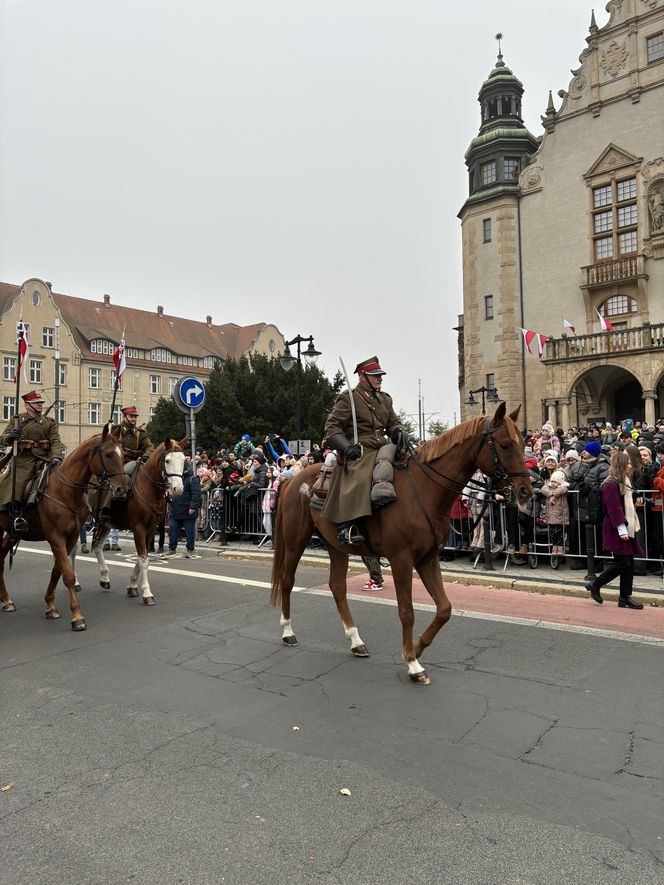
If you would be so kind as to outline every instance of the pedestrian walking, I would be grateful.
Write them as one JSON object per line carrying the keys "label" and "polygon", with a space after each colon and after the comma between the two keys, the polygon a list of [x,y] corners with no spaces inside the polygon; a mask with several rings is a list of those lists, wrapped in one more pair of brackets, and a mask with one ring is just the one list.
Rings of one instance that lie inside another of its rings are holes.
{"label": "pedestrian walking", "polygon": [[195,475],[191,459],[185,461],[183,480],[183,493],[179,497],[174,497],[170,505],[169,544],[168,556],[175,555],[181,530],[184,529],[186,541],[186,558],[195,558],[195,531],[196,521],[201,503],[201,495],[199,478]]}

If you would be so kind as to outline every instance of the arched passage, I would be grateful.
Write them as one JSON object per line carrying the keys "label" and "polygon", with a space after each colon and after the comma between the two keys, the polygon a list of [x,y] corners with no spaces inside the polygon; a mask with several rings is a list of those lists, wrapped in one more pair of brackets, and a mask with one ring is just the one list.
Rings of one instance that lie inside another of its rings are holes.
{"label": "arched passage", "polygon": [[573,416],[576,407],[577,424],[585,424],[592,420],[605,420],[615,424],[626,418],[637,420],[643,420],[645,416],[645,409],[642,384],[631,372],[615,364],[597,366],[585,371],[574,382],[570,392]]}

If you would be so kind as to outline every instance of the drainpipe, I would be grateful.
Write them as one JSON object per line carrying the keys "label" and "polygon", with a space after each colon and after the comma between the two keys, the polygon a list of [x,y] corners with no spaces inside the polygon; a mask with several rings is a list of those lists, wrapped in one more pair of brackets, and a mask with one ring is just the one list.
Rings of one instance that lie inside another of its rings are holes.
{"label": "drainpipe", "polygon": [[[517,195],[517,215],[518,243],[519,291],[520,323],[521,328],[525,328],[524,313],[523,282],[522,255],[521,220],[520,203],[520,197]],[[525,351],[525,347],[522,335],[521,350],[521,374],[523,397],[523,427],[528,428],[527,403],[526,380]]]}

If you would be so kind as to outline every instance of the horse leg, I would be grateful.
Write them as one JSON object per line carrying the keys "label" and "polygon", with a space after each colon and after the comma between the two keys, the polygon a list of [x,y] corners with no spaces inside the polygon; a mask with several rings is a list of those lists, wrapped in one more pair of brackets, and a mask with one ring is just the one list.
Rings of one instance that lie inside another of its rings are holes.
{"label": "horse leg", "polygon": [[413,638],[414,612],[412,602],[412,564],[408,558],[401,560],[391,560],[392,571],[398,606],[398,611],[402,626],[402,650],[403,658],[407,666],[410,679],[414,682],[421,685],[429,685],[432,681],[418,660],[414,649]]}
{"label": "horse leg", "polygon": [[96,557],[99,568],[99,579],[100,587],[106,591],[110,590],[109,570],[105,560],[103,550],[104,542],[110,531],[110,525],[102,528],[99,537],[93,542],[91,551]]}
{"label": "horse leg", "polygon": [[344,629],[346,638],[350,640],[352,655],[359,657],[369,657],[369,651],[361,638],[349,608],[347,597],[347,575],[349,555],[329,546],[330,565],[329,586],[334,598]]}
{"label": "horse leg", "polygon": [[[69,592],[71,610],[72,614],[71,624],[73,631],[81,631],[87,628],[86,622],[81,612],[75,585],[75,576],[69,560],[65,539],[60,539],[52,541],[49,540],[55,561],[51,576],[51,582],[56,581],[61,576]],[[46,616],[49,617],[48,610]]]}
{"label": "horse leg", "polygon": [[10,534],[8,533],[3,536],[3,530],[0,528],[0,536],[2,539],[0,546],[0,604],[2,611],[8,613],[16,611],[16,606],[9,596],[4,579],[4,570],[5,560],[12,545],[11,543],[12,539]]}
{"label": "horse leg", "polygon": [[288,646],[294,646],[298,644],[292,628],[290,612],[291,591],[295,581],[297,566],[307,544],[309,535],[306,536],[297,547],[286,547],[283,538],[280,543],[285,546],[281,573],[280,587],[281,591],[281,608],[280,623],[282,630],[282,642]]}
{"label": "horse leg", "polygon": [[155,601],[150,589],[148,578],[148,561],[146,537],[145,529],[141,526],[134,526],[134,540],[138,556],[136,565],[130,577],[130,585],[127,589],[127,596],[139,596],[138,579],[140,574],[140,589],[142,596],[144,605],[154,605]]}
{"label": "horse leg", "polygon": [[444,588],[437,552],[434,551],[416,564],[416,569],[436,606],[436,612],[433,619],[423,632],[415,643],[414,649],[416,657],[420,657],[425,648],[429,646],[439,631],[451,617],[452,607]]}
{"label": "horse leg", "polygon": [[61,570],[56,560],[54,562],[45,596],[46,609],[45,614],[46,619],[60,619],[61,616],[55,605],[55,600],[56,588],[61,575]]}
{"label": "horse leg", "polygon": [[76,542],[69,554],[70,563],[75,576],[75,588],[76,592],[80,592],[82,588],[76,574],[76,557],[78,549],[78,542]]}

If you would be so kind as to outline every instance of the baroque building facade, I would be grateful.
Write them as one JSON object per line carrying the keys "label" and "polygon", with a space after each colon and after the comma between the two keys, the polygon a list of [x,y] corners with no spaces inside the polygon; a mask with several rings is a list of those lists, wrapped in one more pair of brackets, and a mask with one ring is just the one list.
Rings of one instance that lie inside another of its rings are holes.
{"label": "baroque building facade", "polygon": [[[482,125],[466,154],[470,194],[461,210],[463,265],[463,313],[459,318],[459,382],[462,418],[477,411],[467,403],[471,389],[492,388],[511,405],[522,404],[521,423],[531,429],[547,419],[564,428],[594,420],[646,419],[650,423],[664,415],[664,0],[612,0],[607,4],[608,22],[600,29],[592,13],[587,43],[557,110],[551,95],[542,122],[545,133],[536,139],[525,127],[521,116],[522,85],[501,58],[480,90]],[[527,352],[521,328],[548,336],[541,359]],[[603,331],[601,317],[609,323],[613,331]],[[563,316],[575,328],[563,330]]]}
{"label": "baroque building facade", "polygon": [[205,383],[217,359],[234,358],[259,353],[277,357],[285,348],[284,337],[275,325],[263,322],[243,327],[230,323],[215,326],[210,315],[202,322],[166,314],[160,305],[153,312],[113,304],[107,293],[98,301],[54,293],[50,282],[32,278],[20,285],[0,283],[0,354],[2,361],[0,400],[3,421],[8,421],[16,411],[15,373],[17,360],[16,327],[20,317],[27,326],[30,349],[20,382],[21,394],[32,388],[42,391],[58,423],[62,440],[69,451],[100,429],[110,416],[115,380],[113,354],[125,330],[126,369],[120,380],[113,420],[119,424],[120,407],[135,405],[140,413],[139,425],[149,422],[160,397],[170,397],[180,377],[192,376]]}

